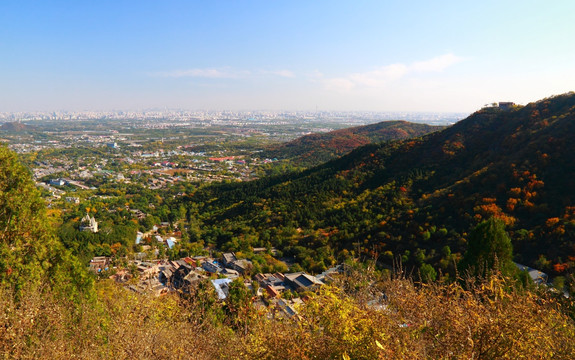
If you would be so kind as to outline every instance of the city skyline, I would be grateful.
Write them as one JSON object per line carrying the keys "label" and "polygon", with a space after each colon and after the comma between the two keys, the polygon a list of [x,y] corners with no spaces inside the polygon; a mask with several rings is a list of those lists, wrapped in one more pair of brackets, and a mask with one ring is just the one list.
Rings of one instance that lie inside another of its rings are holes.
{"label": "city skyline", "polygon": [[575,4],[568,1],[543,2],[531,0],[466,4],[454,1],[426,2],[366,1],[350,3],[342,1],[293,2],[235,1],[204,2],[194,1],[105,1],[92,4],[64,1],[37,4],[30,1],[0,3],[0,20],[4,25],[0,35],[0,112],[41,111],[101,111],[126,109],[287,110],[450,112],[473,112],[488,102],[511,101],[523,104],[549,96],[570,91],[575,80],[575,50],[568,46],[575,27],[571,19]]}

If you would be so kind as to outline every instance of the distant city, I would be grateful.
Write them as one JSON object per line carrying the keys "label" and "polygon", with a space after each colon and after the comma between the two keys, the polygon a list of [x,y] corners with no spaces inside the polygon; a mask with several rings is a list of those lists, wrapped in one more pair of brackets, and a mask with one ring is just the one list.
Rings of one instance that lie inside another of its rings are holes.
{"label": "distant city", "polygon": [[388,120],[403,120],[420,123],[425,123],[435,125],[447,125],[452,124],[466,117],[468,113],[407,112],[370,112],[356,111],[352,112],[330,111],[202,111],[176,110],[143,110],[141,111],[68,111],[0,113],[0,122],[11,122],[15,121],[24,122],[50,120],[110,120],[147,121],[154,120],[159,122],[168,121],[165,126],[216,125],[221,125],[225,124],[238,126],[244,125],[283,125],[295,121],[302,122],[331,121],[352,126],[367,124]]}

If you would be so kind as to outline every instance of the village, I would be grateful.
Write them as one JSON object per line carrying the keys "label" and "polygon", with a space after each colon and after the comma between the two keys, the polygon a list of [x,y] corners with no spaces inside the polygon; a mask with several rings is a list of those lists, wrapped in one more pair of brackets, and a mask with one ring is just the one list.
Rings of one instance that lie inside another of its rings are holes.
{"label": "village", "polygon": [[102,155],[96,156],[90,151],[71,149],[71,151],[80,153],[70,157],[65,153],[55,157],[46,156],[42,159],[33,162],[33,176],[39,182],[61,186],[69,184],[79,189],[96,189],[103,184],[124,183],[137,183],[150,189],[157,190],[162,189],[179,182],[199,182],[203,183],[227,181],[247,181],[258,177],[257,167],[270,163],[278,159],[261,159],[244,155],[221,156],[225,151],[216,151],[209,154],[205,152],[197,152],[181,147],[171,150],[160,149],[148,152],[131,148],[120,150],[116,142],[107,144],[110,157]]}
{"label": "village", "polygon": [[[182,233],[176,232],[167,235],[161,230],[167,223],[152,226],[151,230],[145,233],[138,232],[135,245],[140,245],[142,251],[122,259],[97,255],[89,262],[89,270],[99,279],[108,278],[140,295],[159,297],[172,293],[183,295],[192,294],[201,282],[210,284],[218,301],[224,303],[229,295],[230,284],[234,281],[240,282],[251,294],[254,307],[271,319],[298,318],[298,308],[304,304],[306,299],[312,292],[316,292],[323,286],[331,283],[341,275],[348,275],[348,264],[338,264],[316,275],[310,274],[304,271],[263,273],[254,271],[254,265],[252,261],[233,252],[218,253],[209,248],[203,249],[211,254],[213,252],[220,255],[204,255],[188,256],[172,260],[162,255],[164,249],[171,249],[181,240],[175,237]],[[548,275],[536,269],[515,263],[519,270],[526,272],[534,283],[547,289],[553,290],[548,283]],[[94,217],[87,215],[81,221],[80,231],[98,232],[98,223]],[[385,295],[381,293],[368,301],[368,306],[385,309]],[[253,255],[264,254],[273,257],[277,254],[276,248],[252,248]],[[143,241],[152,239],[156,246],[141,245]]]}
{"label": "village", "polygon": [[[90,270],[100,278],[107,277],[125,286],[133,292],[144,295],[161,296],[171,293],[187,294],[191,292],[202,281],[210,283],[214,290],[218,300],[223,302],[229,295],[229,288],[232,281],[240,281],[253,295],[252,300],[255,307],[266,312],[269,318],[291,318],[297,315],[297,308],[301,305],[309,292],[317,291],[321,287],[333,280],[336,275],[343,272],[344,266],[339,265],[329,269],[315,276],[302,271],[291,273],[262,273],[252,274],[252,262],[246,258],[238,259],[234,252],[222,254],[221,258],[215,258],[208,256],[185,257],[178,260],[159,259],[147,260],[128,260],[125,267],[115,267],[111,258],[102,256],[93,258],[89,263]],[[264,248],[254,248],[254,253],[265,252],[269,250]],[[173,238],[167,238],[164,244],[169,247],[173,242]]]}
{"label": "village", "polygon": [[207,122],[202,118],[184,121],[175,119],[165,122],[154,118],[140,121],[114,119],[113,121],[104,119],[96,121],[72,120],[32,121],[30,125],[13,122],[0,128],[0,142],[6,143],[9,148],[19,154],[32,173],[33,177],[51,196],[45,196],[49,203],[56,202],[64,195],[58,190],[78,191],[83,190],[96,190],[107,185],[135,184],[153,190],[161,190],[180,183],[203,183],[234,181],[248,181],[262,176],[276,159],[263,158],[258,154],[266,144],[292,139],[312,131],[328,131],[332,129],[322,122],[311,124],[302,122],[296,126],[279,119],[275,121],[261,121],[211,120]]}

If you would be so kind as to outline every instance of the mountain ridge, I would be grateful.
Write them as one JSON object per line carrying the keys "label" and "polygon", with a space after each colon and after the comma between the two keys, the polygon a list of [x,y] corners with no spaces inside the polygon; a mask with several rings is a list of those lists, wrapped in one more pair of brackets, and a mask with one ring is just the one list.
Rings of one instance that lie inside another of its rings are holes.
{"label": "mountain ridge", "polygon": [[319,133],[309,134],[291,141],[273,146],[263,151],[262,156],[270,158],[288,159],[297,164],[307,166],[314,166],[346,154],[358,147],[372,143],[402,139],[421,136],[425,134],[443,129],[445,127],[417,123],[413,123],[401,120],[384,121],[372,124],[336,130],[326,133]]}
{"label": "mountain ridge", "polygon": [[7,122],[0,125],[0,130],[14,132],[18,132],[25,131],[33,129],[33,127],[29,125],[18,122]]}
{"label": "mountain ridge", "polygon": [[[565,94],[509,110],[485,108],[446,129],[418,138],[363,146],[342,157],[304,171],[244,184],[227,184],[197,192],[193,199],[203,204],[197,214],[208,226],[205,236],[207,240],[231,249],[238,244],[233,240],[254,232],[252,243],[279,247],[307,267],[317,270],[357,253],[357,242],[361,243],[361,256],[385,256],[384,262],[392,263],[394,258],[401,257],[409,266],[420,267],[426,262],[450,272],[446,261],[456,260],[466,248],[467,233],[483,219],[497,217],[505,221],[516,250],[516,261],[527,263],[557,275],[554,265],[568,263],[575,254],[575,246],[569,236],[575,235],[575,219],[570,209],[575,203],[575,168],[569,160],[575,148],[568,137],[575,129],[575,94]],[[208,227],[221,221],[226,225],[228,235],[218,237]],[[442,253],[446,246],[454,251],[448,257]],[[556,218],[560,219],[552,226],[547,225]]]}

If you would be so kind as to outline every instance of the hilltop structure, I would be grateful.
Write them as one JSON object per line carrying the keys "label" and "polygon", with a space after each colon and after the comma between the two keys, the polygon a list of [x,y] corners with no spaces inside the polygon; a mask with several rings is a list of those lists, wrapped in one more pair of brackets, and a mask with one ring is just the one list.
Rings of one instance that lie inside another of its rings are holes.
{"label": "hilltop structure", "polygon": [[512,109],[515,105],[515,103],[513,102],[499,102],[498,105],[499,109],[504,110],[508,110]]}

